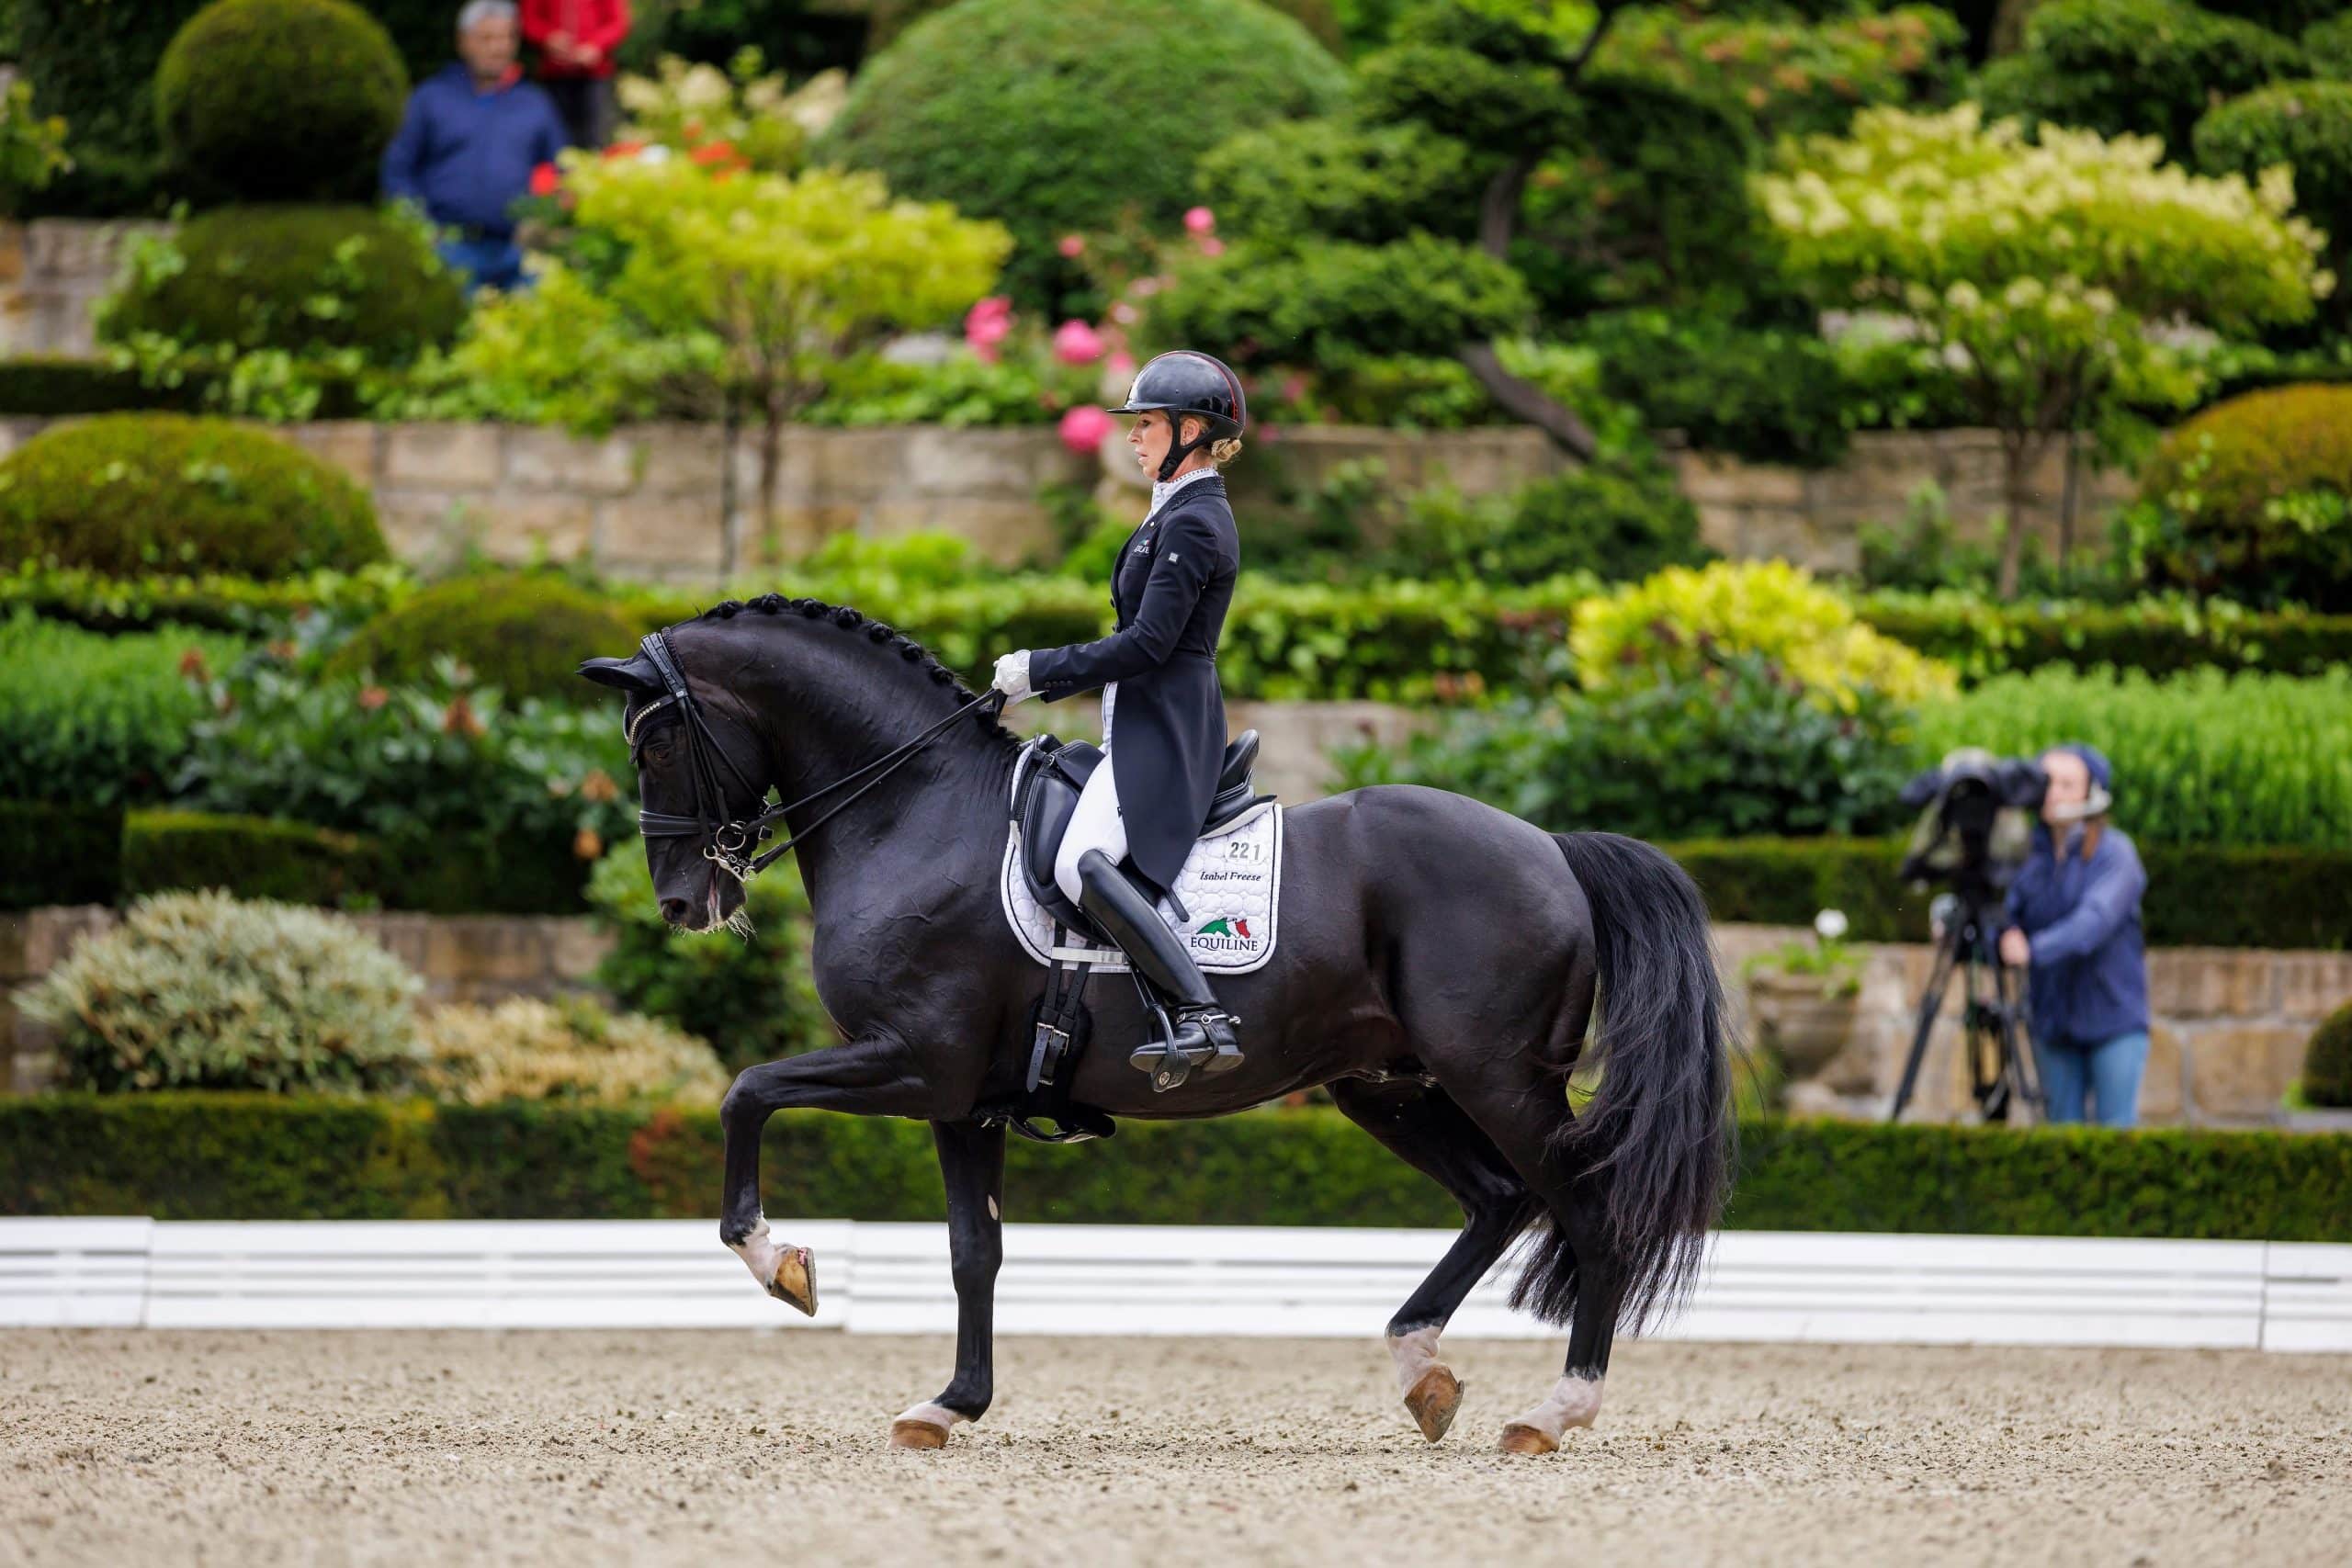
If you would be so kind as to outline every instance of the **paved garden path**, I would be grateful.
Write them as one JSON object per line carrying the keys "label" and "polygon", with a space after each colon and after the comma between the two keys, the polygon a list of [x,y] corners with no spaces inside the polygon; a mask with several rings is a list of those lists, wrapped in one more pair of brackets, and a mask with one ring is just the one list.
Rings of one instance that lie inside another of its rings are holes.
{"label": "paved garden path", "polygon": [[890,1415],[937,1390],[950,1356],[944,1342],[824,1334],[0,1333],[0,1562],[181,1563],[752,1562],[797,1567],[844,1562],[1568,1562],[2227,1563],[2341,1562],[2352,1507],[2352,1359],[2240,1354],[1623,1345],[1600,1426],[1545,1461],[1510,1460],[1489,1450],[1499,1422],[1548,1385],[1557,1351],[1537,1344],[1460,1342],[1451,1353],[1469,1392],[1456,1432],[1431,1450],[1409,1428],[1376,1342],[1013,1340],[1001,1346],[999,1407],[940,1454],[890,1451],[882,1439]]}

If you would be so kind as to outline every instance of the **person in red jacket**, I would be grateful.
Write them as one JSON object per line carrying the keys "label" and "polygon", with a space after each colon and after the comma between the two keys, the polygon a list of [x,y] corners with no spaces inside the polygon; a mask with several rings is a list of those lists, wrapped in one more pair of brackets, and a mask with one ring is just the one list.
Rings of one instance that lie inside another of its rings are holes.
{"label": "person in red jacket", "polygon": [[553,98],[575,145],[599,150],[612,140],[617,116],[613,83],[616,53],[629,32],[631,19],[627,0],[521,0],[523,36],[537,52],[541,82]]}

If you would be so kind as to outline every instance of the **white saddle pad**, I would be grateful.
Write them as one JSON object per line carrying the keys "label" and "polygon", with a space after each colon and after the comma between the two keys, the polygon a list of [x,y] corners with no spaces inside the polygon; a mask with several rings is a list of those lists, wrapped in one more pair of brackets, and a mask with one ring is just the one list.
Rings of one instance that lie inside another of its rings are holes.
{"label": "white saddle pad", "polygon": [[[1184,923],[1168,919],[1204,973],[1242,974],[1261,968],[1272,956],[1275,944],[1283,815],[1278,803],[1268,801],[1250,809],[1195,843],[1179,874],[1174,890],[1192,918]],[[1044,966],[1055,957],[1091,964],[1102,971],[1125,972],[1130,966],[1118,949],[1092,947],[1075,936],[1058,951],[1054,944],[1054,921],[1037,904],[1022,866],[1021,829],[1017,821],[1011,825],[1000,878],[1002,905],[1010,925],[1030,957]],[[1018,790],[1022,770],[1016,769],[1013,787]]]}

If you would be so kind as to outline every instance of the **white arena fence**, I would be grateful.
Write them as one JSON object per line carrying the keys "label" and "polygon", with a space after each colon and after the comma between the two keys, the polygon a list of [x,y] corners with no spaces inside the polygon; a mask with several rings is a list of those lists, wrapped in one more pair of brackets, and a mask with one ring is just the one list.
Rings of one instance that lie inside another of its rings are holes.
{"label": "white arena fence", "polygon": [[[829,1328],[887,1334],[952,1334],[956,1314],[944,1224],[771,1220],[775,1236],[816,1250],[820,1313],[808,1320],[761,1292],[707,1222],[166,1222],[125,1218],[0,1218],[0,1325],[185,1328]],[[2222,1348],[2352,1352],[2352,1246],[2242,1242],[1733,1232],[1718,1237],[1691,1306],[1653,1337],[1703,1340]],[[1008,1224],[995,1323],[1003,1334],[1374,1337],[1453,1238],[1436,1230]],[[1451,1325],[1462,1337],[1521,1337],[1557,1334],[1507,1306],[1509,1263],[1481,1283]]]}

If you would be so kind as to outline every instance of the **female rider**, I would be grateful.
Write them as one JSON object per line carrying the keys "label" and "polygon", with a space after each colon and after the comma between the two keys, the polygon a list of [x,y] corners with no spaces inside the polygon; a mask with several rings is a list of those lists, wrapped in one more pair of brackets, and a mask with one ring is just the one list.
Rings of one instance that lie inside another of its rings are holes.
{"label": "female rider", "polygon": [[996,661],[994,685],[1012,704],[1035,694],[1047,701],[1101,687],[1105,757],[1085,785],[1057,857],[1054,876],[1062,892],[1120,945],[1137,970],[1173,1003],[1174,1050],[1188,1055],[1214,1050],[1201,1070],[1215,1075],[1240,1065],[1234,1018],[1224,1010],[1181,938],[1163,921],[1151,897],[1117,868],[1125,858],[1155,890],[1171,886],[1206,818],[1227,742],[1227,724],[1214,657],[1239,566],[1238,533],[1218,468],[1238,454],[1248,414],[1239,379],[1223,363],[1204,354],[1178,350],[1143,366],[1117,413],[1135,415],[1127,439],[1140,468],[1154,479],[1150,510],[1120,553],[1113,576],[1114,633],[1095,642],[1005,654]]}

